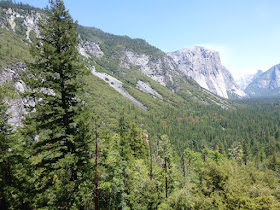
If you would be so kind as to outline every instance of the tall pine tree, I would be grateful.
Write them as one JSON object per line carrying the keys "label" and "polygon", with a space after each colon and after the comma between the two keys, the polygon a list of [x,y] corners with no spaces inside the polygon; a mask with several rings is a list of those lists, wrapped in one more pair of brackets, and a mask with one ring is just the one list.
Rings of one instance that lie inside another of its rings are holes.
{"label": "tall pine tree", "polygon": [[47,206],[54,208],[68,208],[71,206],[88,206],[91,204],[85,203],[87,199],[80,197],[83,196],[91,197],[86,193],[81,193],[81,185],[85,187],[86,173],[84,170],[88,169],[89,154],[87,146],[87,140],[86,129],[79,125],[79,114],[82,109],[82,104],[77,95],[82,88],[80,78],[85,72],[85,68],[80,59],[77,47],[80,41],[76,29],[77,25],[73,21],[62,0],[50,0],[50,7],[46,9],[46,15],[41,18],[38,24],[40,35],[36,42],[31,47],[31,53],[34,61],[28,64],[29,69],[24,80],[30,89],[25,96],[35,99],[35,106],[28,106],[30,113],[26,121],[26,130],[32,134],[33,140],[33,145],[31,157],[34,167],[34,174],[33,181],[37,183],[34,198],[35,208]]}

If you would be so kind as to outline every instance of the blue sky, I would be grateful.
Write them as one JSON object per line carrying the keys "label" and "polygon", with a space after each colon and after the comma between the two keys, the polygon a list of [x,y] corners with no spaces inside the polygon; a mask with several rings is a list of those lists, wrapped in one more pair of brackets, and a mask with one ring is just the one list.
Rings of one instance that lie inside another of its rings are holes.
{"label": "blue sky", "polygon": [[[196,45],[204,46],[208,48],[218,50],[221,55],[222,63],[235,75],[250,73],[255,73],[257,69],[266,70],[276,64],[280,63],[280,17],[279,13],[280,5],[280,0],[65,0],[66,7],[70,10],[72,17],[82,25],[96,27],[106,32],[121,35],[127,35],[133,38],[142,38],[154,46],[166,52],[169,52]],[[23,0],[22,3],[28,3],[35,6],[44,7],[48,2],[48,0]]]}

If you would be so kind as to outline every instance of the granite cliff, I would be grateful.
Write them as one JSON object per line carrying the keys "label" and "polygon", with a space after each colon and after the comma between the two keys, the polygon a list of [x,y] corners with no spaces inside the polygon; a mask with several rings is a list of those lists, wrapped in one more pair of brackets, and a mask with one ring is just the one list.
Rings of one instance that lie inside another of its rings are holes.
{"label": "granite cliff", "polygon": [[182,72],[186,75],[194,80],[202,87],[216,94],[225,98],[240,97],[246,97],[245,92],[239,88],[230,72],[221,64],[220,56],[217,51],[207,49],[203,47],[196,46],[194,47],[188,48],[176,51],[168,54],[175,62],[180,70]]}

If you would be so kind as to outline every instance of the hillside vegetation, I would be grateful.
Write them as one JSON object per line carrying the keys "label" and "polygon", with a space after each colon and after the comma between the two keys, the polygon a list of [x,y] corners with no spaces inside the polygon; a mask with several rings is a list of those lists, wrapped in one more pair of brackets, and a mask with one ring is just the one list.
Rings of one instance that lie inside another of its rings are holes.
{"label": "hillside vegetation", "polygon": [[[29,87],[25,93],[18,93],[17,89],[11,90],[12,84],[3,84],[0,88],[0,209],[280,209],[279,189],[280,171],[280,99],[263,100],[247,100],[232,102],[216,96],[201,88],[193,80],[181,76],[175,67],[170,67],[163,52],[143,40],[109,34],[95,28],[78,26],[75,34],[76,25],[72,22],[70,14],[65,12],[57,22],[47,19],[49,25],[40,28],[44,33],[45,39],[40,43],[35,36],[32,43],[27,39],[25,31],[13,30],[7,27],[0,30],[0,53],[2,70],[17,62],[27,62],[29,71],[20,75]],[[133,65],[119,65],[124,61],[122,57],[125,50],[140,55],[145,54],[151,63],[161,62],[163,68],[158,73],[172,78],[162,85],[141,71],[141,66]],[[13,128],[8,124],[9,114],[7,101],[26,96],[37,99],[36,111],[26,102],[27,113],[23,127]],[[107,73],[121,81],[125,90],[148,109],[142,109],[90,72],[94,65],[97,72]],[[99,46],[104,56],[80,56],[76,49],[80,36],[82,42],[93,42]],[[2,19],[6,18],[6,9],[11,8],[26,15],[41,11],[30,6],[0,1]],[[138,81],[144,82],[161,95],[162,99],[137,88]],[[47,13],[56,19],[56,10],[64,11],[63,1],[57,0]],[[71,32],[60,34],[61,27]],[[69,103],[62,103],[64,93]],[[57,46],[61,46],[64,51],[57,53]],[[68,34],[70,34],[75,43],[70,42]],[[69,114],[69,121],[65,120],[65,113]],[[55,28],[54,35],[48,27]],[[52,39],[57,44],[52,44],[48,39]],[[35,43],[40,44],[34,50]],[[20,21],[15,28],[20,28]],[[63,42],[72,43],[64,46]],[[69,64],[69,69],[64,67]]]}

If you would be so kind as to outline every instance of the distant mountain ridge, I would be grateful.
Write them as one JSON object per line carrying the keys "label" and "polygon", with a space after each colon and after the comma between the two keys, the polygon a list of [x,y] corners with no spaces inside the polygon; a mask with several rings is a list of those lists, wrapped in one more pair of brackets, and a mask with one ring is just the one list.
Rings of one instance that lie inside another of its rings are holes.
{"label": "distant mountain ridge", "polygon": [[257,98],[264,97],[275,97],[280,95],[280,64],[279,64],[272,67],[268,70],[257,77],[251,82],[245,90],[246,93],[251,97],[259,97]]}
{"label": "distant mountain ridge", "polygon": [[251,82],[260,76],[263,72],[262,70],[258,70],[257,73],[253,74],[249,74],[243,75],[239,77],[235,80],[236,82],[242,90],[245,90]]}
{"label": "distant mountain ridge", "polygon": [[[93,58],[103,62],[104,58],[115,59],[114,64],[118,64],[118,68],[123,69],[129,69],[133,68],[163,85],[177,91],[181,89],[182,82],[186,76],[196,81],[202,87],[219,96],[226,98],[230,98],[234,95],[238,97],[243,97],[246,95],[236,85],[231,75],[220,63],[220,58],[217,52],[203,48],[201,52],[195,54],[194,59],[191,59],[192,65],[195,69],[196,75],[188,73],[181,69],[182,65],[176,62],[171,56],[150,45],[145,41],[141,39],[131,39],[126,36],[118,36],[107,33],[95,28],[79,26],[78,29],[82,40],[79,46],[79,50],[82,55],[89,59]],[[36,10],[28,6],[26,10],[20,9],[19,5],[8,4],[14,7],[12,8],[5,6],[0,17],[0,27],[8,29],[26,37],[26,41],[31,41],[38,35],[37,22],[42,12],[41,10]],[[211,58],[210,62],[217,63],[213,66],[208,63],[207,59]],[[112,71],[116,74],[117,67]],[[205,66],[204,70],[200,70],[203,65]],[[104,62],[102,65],[109,65]],[[192,49],[198,49],[196,46]],[[213,68],[217,68],[216,72]]]}
{"label": "distant mountain ridge", "polygon": [[193,79],[202,87],[216,94],[225,98],[239,97],[246,97],[245,92],[239,88],[230,72],[221,64],[220,56],[217,51],[207,49],[199,46],[188,48],[176,51],[168,54],[175,62],[183,73],[189,77]]}

